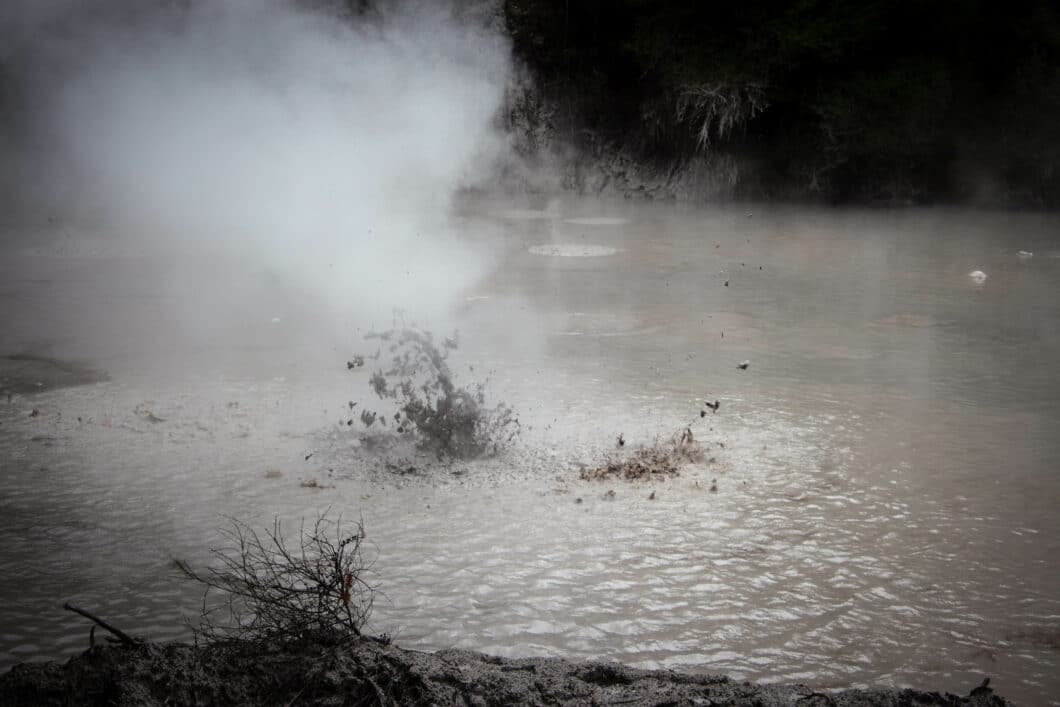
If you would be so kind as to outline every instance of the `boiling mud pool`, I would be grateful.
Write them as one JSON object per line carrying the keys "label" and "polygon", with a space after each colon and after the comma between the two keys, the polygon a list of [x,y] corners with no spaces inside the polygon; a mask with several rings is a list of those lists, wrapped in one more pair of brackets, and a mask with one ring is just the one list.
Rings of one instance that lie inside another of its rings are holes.
{"label": "boiling mud pool", "polygon": [[[731,674],[743,680],[798,680],[820,687],[907,685],[965,693],[988,674],[1002,694],[1036,705],[1060,695],[1060,375],[1060,264],[1056,217],[947,211],[862,212],[770,207],[703,209],[566,200],[549,205],[474,203],[459,212],[468,241],[494,256],[494,270],[462,295],[458,370],[492,371],[492,393],[520,410],[525,433],[507,458],[465,465],[433,466],[405,476],[368,463],[346,424],[349,400],[367,402],[367,369],[345,370],[349,350],[320,334],[309,309],[269,288],[239,328],[238,344],[189,344],[162,323],[181,292],[157,293],[161,261],[38,237],[32,247],[10,247],[2,260],[3,353],[40,350],[109,371],[109,381],[14,396],[0,406],[1,649],[3,664],[71,655],[87,646],[87,625],[59,607],[73,600],[133,632],[159,639],[186,638],[181,616],[195,613],[199,595],[174,575],[173,557],[203,564],[225,514],[262,526],[278,515],[292,523],[328,508],[367,525],[381,597],[370,628],[414,648],[466,647],[504,655],[554,655]],[[620,432],[633,448],[690,423],[711,461],[657,483],[580,482],[578,470],[610,453]],[[703,401],[717,399],[721,410],[699,417]]]}

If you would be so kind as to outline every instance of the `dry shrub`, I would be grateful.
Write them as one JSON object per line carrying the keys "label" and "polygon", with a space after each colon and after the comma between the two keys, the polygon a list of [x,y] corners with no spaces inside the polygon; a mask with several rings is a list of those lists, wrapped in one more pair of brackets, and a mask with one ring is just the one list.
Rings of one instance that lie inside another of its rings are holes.
{"label": "dry shrub", "polygon": [[361,551],[365,536],[361,522],[345,530],[341,519],[332,521],[323,514],[311,526],[301,525],[298,545],[292,545],[285,537],[279,520],[275,520],[272,528],[260,533],[234,518],[222,532],[226,545],[210,550],[216,563],[201,573],[179,559],[175,562],[185,576],[203,585],[204,593],[199,626],[192,626],[198,639],[292,640],[308,636],[359,636],[372,610],[375,589],[364,579],[370,568]]}
{"label": "dry shrub", "polygon": [[626,456],[609,458],[604,465],[582,471],[580,477],[585,480],[605,480],[615,478],[630,480],[654,479],[678,476],[681,468],[688,464],[701,462],[704,456],[702,447],[695,439],[689,426],[682,431],[671,436],[668,440],[637,450]]}
{"label": "dry shrub", "polygon": [[674,111],[676,123],[690,125],[695,136],[697,147],[701,150],[709,149],[714,139],[725,142],[736,129],[740,128],[767,108],[769,104],[763,87],[754,83],[715,82],[685,85],[678,91]]}
{"label": "dry shrub", "polygon": [[446,338],[439,348],[430,332],[408,327],[367,334],[366,339],[381,341],[390,357],[389,368],[372,373],[369,383],[380,400],[393,400],[395,409],[391,415],[366,410],[361,413],[361,421],[367,428],[378,422],[385,427],[390,419],[398,434],[411,433],[418,437],[421,446],[442,455],[467,459],[497,453],[512,442],[519,430],[519,423],[512,410],[502,403],[492,407],[487,406],[485,394],[486,381],[466,387],[456,383],[447,362],[449,352],[457,347],[456,337]]}
{"label": "dry shrub", "polygon": [[646,100],[641,107],[640,122],[652,144],[664,148],[688,144],[693,149],[688,153],[708,154],[744,129],[749,122],[769,107],[769,99],[764,85],[756,81],[715,80],[715,81],[687,83]]}

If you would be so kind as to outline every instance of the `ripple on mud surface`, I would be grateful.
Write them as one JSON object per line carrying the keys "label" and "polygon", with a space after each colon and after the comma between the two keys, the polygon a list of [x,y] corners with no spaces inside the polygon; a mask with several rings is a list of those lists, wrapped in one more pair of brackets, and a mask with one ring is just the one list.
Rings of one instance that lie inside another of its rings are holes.
{"label": "ripple on mud surface", "polygon": [[[68,655],[85,648],[85,622],[56,608],[66,599],[92,609],[131,632],[162,639],[187,638],[182,616],[194,614],[201,596],[173,574],[172,557],[203,563],[225,513],[262,525],[276,514],[292,524],[327,507],[366,522],[381,591],[371,629],[390,632],[404,646],[432,649],[459,646],[511,656],[537,654],[619,659],[643,667],[675,666],[730,673],[742,679],[805,679],[821,685],[887,682],[931,684],[943,673],[972,676],[1003,651],[989,636],[1009,636],[1028,657],[1018,659],[1027,674],[1049,680],[1041,661],[1055,656],[1053,620],[988,627],[984,616],[997,588],[962,570],[963,581],[940,586],[934,575],[954,557],[936,536],[974,538],[989,522],[972,527],[946,512],[916,514],[889,490],[852,483],[846,472],[853,460],[841,449],[821,449],[818,441],[833,422],[829,416],[721,415],[705,419],[715,429],[703,435],[717,461],[686,469],[680,478],[656,484],[581,482],[575,462],[604,453],[614,440],[600,438],[600,428],[625,430],[634,445],[650,439],[650,433],[633,434],[646,419],[668,426],[676,409],[644,413],[661,402],[650,397],[619,413],[593,405],[567,410],[562,426],[533,428],[510,456],[459,467],[427,467],[419,477],[363,470],[340,433],[339,406],[321,411],[318,404],[335,390],[330,383],[296,391],[287,383],[237,384],[222,381],[143,392],[112,384],[58,390],[37,397],[43,414],[33,419],[9,409],[0,428],[0,448],[10,451],[43,434],[56,441],[12,460],[0,481],[0,538],[6,549],[1,567],[12,588],[33,584],[33,594],[12,590],[2,598],[8,607],[3,663]],[[324,488],[302,488],[299,482],[312,475]],[[947,654],[955,640],[963,652]],[[720,491],[706,490],[716,477]]]}
{"label": "ripple on mud surface", "polygon": [[591,244],[565,243],[567,244],[543,244],[530,247],[529,252],[536,255],[564,257],[597,257],[613,255],[620,251],[613,247]]}
{"label": "ripple on mud surface", "polygon": [[496,212],[495,216],[509,220],[530,220],[551,219],[557,216],[555,212],[543,209],[509,209]]}
{"label": "ripple on mud surface", "polygon": [[[678,233],[650,220],[592,235],[625,250],[612,261],[540,261],[523,253],[533,243],[579,239],[553,208],[507,223],[519,268],[506,262],[480,287],[493,301],[474,310],[497,334],[481,337],[482,365],[525,424],[522,442],[505,457],[462,465],[423,460],[413,475],[366,463],[350,431],[346,391],[365,388],[367,373],[307,364],[302,349],[279,344],[271,354],[290,381],[239,367],[239,376],[172,380],[196,368],[183,364],[157,378],[53,390],[0,404],[0,573],[0,606],[6,607],[0,663],[69,655],[86,647],[86,622],[59,609],[65,599],[95,610],[127,631],[160,639],[182,635],[182,614],[194,614],[202,597],[171,571],[173,557],[204,564],[226,513],[261,528],[278,516],[290,524],[328,508],[365,521],[381,591],[371,630],[390,632],[404,646],[427,649],[460,646],[503,654],[617,658],[646,667],[680,666],[762,680],[799,679],[820,687],[876,684],[913,685],[965,693],[988,673],[1006,694],[1036,705],[1059,693],[1055,526],[1046,507],[1055,490],[1055,386],[1052,380],[1055,268],[1027,263],[1002,298],[968,297],[936,284],[947,263],[896,238],[777,237],[740,217],[738,227],[710,219]],[[693,414],[714,459],[666,483],[581,482],[578,467],[614,450],[618,433],[634,448],[687,423]],[[542,321],[521,339],[509,306],[525,300]],[[49,296],[50,283],[5,288],[13,306]],[[697,403],[721,397],[721,411],[699,418]],[[1006,270],[987,258],[980,262],[1004,282]],[[102,264],[82,258],[70,273]],[[951,269],[955,278],[981,263]]]}
{"label": "ripple on mud surface", "polygon": [[64,259],[93,259],[142,258],[149,255],[151,251],[140,244],[124,240],[103,238],[77,233],[68,233],[57,235],[53,233],[42,233],[40,240],[44,242],[21,249],[20,254],[28,257]]}
{"label": "ripple on mud surface", "polygon": [[618,217],[577,217],[573,218],[564,219],[564,223],[577,225],[600,226],[614,226],[627,224],[629,219]]}

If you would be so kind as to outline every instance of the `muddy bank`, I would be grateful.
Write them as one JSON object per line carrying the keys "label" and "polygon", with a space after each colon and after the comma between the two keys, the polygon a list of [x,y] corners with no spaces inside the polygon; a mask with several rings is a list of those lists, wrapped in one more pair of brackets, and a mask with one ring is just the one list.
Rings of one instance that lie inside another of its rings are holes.
{"label": "muddy bank", "polygon": [[24,353],[0,356],[0,395],[31,394],[66,387],[85,385],[108,380],[107,374],[72,362],[56,360],[45,356]]}
{"label": "muddy bank", "polygon": [[576,663],[558,659],[506,659],[463,650],[424,653],[364,640],[340,642],[317,641],[279,647],[241,642],[195,647],[184,644],[155,644],[96,646],[66,663],[20,664],[0,678],[0,703],[14,705],[110,704],[115,705],[184,704],[369,704],[505,705],[516,704],[737,705],[1009,705],[987,687],[976,687],[966,696],[909,690],[850,690],[825,695],[800,684],[761,685],[735,681],[723,676],[632,669],[615,663]]}

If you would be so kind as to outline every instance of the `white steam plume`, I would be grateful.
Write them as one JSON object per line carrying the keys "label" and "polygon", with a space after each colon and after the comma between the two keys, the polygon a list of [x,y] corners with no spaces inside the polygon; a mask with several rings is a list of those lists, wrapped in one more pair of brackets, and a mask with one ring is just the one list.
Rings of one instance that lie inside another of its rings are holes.
{"label": "white steam plume", "polygon": [[[506,144],[494,125],[507,77],[509,54],[504,36],[477,16],[446,2],[383,2],[361,17],[302,6],[287,0],[187,0],[177,3],[99,2],[17,0],[4,11],[4,35],[17,30],[25,43],[7,63],[23,82],[15,93],[24,116],[17,136],[20,176],[66,218],[161,249],[267,270],[299,290],[335,307],[342,318],[380,319],[396,306],[428,316],[441,312],[480,271],[484,262],[450,233],[446,213],[457,189],[484,179]],[[176,272],[176,277],[213,298],[239,299],[236,278],[202,282],[205,270]],[[218,309],[199,301],[203,311]]]}

